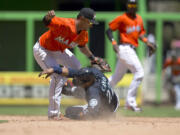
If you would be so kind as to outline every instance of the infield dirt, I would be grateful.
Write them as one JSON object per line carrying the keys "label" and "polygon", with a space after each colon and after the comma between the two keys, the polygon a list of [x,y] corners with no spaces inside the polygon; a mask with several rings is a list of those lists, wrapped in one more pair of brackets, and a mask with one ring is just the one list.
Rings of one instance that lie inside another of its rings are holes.
{"label": "infield dirt", "polygon": [[46,116],[2,116],[4,115],[0,116],[0,120],[8,120],[8,122],[6,123],[0,123],[0,135],[14,135],[12,134],[21,135],[179,135],[180,133],[180,118],[158,118],[136,117],[119,117],[109,119],[85,121],[66,120],[56,121],[49,121]]}

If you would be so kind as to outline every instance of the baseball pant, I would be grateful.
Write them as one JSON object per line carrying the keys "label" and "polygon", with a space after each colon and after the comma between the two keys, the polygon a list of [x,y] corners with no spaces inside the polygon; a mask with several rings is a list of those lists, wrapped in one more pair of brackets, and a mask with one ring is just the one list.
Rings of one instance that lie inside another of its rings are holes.
{"label": "baseball pant", "polygon": [[122,44],[124,45],[119,45],[119,53],[117,55],[118,58],[116,67],[115,72],[109,79],[110,83],[110,84],[113,88],[122,78],[127,71],[128,68],[133,74],[134,74],[133,79],[129,87],[126,100],[126,105],[131,106],[132,106],[136,107],[137,105],[136,100],[136,96],[137,90],[140,84],[141,83],[144,76],[144,72],[141,64],[134,49],[128,44]]}
{"label": "baseball pant", "polygon": [[[73,54],[74,53],[70,52],[67,48],[64,52],[58,51],[50,51],[45,49],[41,46],[40,45],[37,41],[33,48],[33,51],[35,59],[39,65],[43,70],[49,68],[53,66],[57,66],[62,65],[66,67],[70,67],[76,69],[80,69],[81,67],[80,63]],[[55,117],[60,115],[60,108],[61,94],[62,88],[64,84],[67,80],[68,79],[58,74],[55,73],[50,76],[51,78],[50,82],[49,95],[49,100],[48,115],[49,119],[51,117]]]}
{"label": "baseball pant", "polygon": [[175,108],[179,110],[180,110],[180,84],[175,84],[174,87],[176,98],[176,103]]}

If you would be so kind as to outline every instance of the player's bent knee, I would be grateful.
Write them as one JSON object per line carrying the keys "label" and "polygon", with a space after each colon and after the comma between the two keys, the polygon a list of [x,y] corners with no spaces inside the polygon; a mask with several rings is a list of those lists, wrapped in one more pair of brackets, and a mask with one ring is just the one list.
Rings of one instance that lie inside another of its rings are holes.
{"label": "player's bent knee", "polygon": [[142,81],[143,79],[143,77],[141,77],[137,78],[138,81]]}
{"label": "player's bent knee", "polygon": [[135,74],[136,81],[137,80],[138,80],[142,81],[144,77],[144,71],[143,70],[138,72]]}
{"label": "player's bent knee", "polygon": [[144,72],[143,72],[139,75],[139,79],[142,80],[143,80],[144,76]]}
{"label": "player's bent knee", "polygon": [[142,73],[141,75],[135,76],[135,80],[140,81],[142,81],[144,77],[144,75]]}

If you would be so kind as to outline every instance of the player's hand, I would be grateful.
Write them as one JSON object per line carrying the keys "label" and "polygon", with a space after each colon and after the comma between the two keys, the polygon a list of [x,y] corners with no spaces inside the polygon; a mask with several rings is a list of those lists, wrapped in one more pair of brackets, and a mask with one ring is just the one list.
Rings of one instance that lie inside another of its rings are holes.
{"label": "player's hand", "polygon": [[102,58],[98,57],[96,57],[97,59],[97,61],[91,61],[91,65],[95,64],[99,66],[98,70],[99,69],[101,69],[102,72],[111,72],[111,68],[109,64]]}
{"label": "player's hand", "polygon": [[113,45],[113,48],[116,53],[119,53],[119,46],[117,45]]}
{"label": "player's hand", "polygon": [[112,43],[114,51],[117,53],[119,52],[119,47],[116,41],[114,40],[112,40]]}
{"label": "player's hand", "polygon": [[148,47],[150,47],[154,49],[156,49],[155,44],[151,43],[152,42],[148,42],[146,43]]}
{"label": "player's hand", "polygon": [[53,10],[49,11],[48,10],[47,16],[49,16],[51,18],[55,16],[55,11]]}
{"label": "player's hand", "polygon": [[50,24],[51,20],[55,15],[55,14],[54,10],[50,10],[52,11],[48,11],[48,12],[43,18],[43,20],[42,20],[46,27],[47,26]]}
{"label": "player's hand", "polygon": [[149,55],[150,56],[155,53],[155,52],[157,48],[156,44],[149,42],[146,43],[148,47]]}
{"label": "player's hand", "polygon": [[42,75],[46,75],[45,78],[45,79],[49,77],[53,72],[54,74],[54,69],[53,68],[49,68],[47,69],[46,69],[41,72],[40,72],[38,76],[41,77]]}
{"label": "player's hand", "polygon": [[93,58],[95,59],[91,60],[91,64],[100,64],[101,60],[101,58],[99,57],[95,57]]}
{"label": "player's hand", "polygon": [[55,16],[55,11],[53,10],[50,11],[49,10],[44,19],[46,20],[46,23],[50,23],[51,19]]}
{"label": "player's hand", "polygon": [[99,65],[100,61],[100,57],[95,57],[94,60],[94,62],[98,63]]}

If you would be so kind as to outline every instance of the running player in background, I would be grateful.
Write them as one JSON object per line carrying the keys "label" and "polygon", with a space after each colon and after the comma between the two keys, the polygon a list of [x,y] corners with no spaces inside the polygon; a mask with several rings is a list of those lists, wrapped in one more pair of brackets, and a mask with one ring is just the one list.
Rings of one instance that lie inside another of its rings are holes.
{"label": "running player in background", "polygon": [[163,67],[163,78],[165,75],[165,70],[169,67],[171,71],[170,76],[170,80],[169,78],[168,83],[172,83],[172,84],[174,88],[176,99],[175,97],[176,102],[175,107],[176,110],[180,110],[180,57],[178,57],[177,52],[174,50],[172,50],[171,53],[171,57],[166,59],[164,64]]}
{"label": "running player in background", "polygon": [[[122,78],[127,71],[128,68],[134,75],[133,79],[128,90],[125,107],[134,111],[137,112],[141,111],[141,108],[138,107],[136,101],[136,96],[137,90],[139,86],[142,81],[144,74],[144,72],[141,64],[139,59],[138,58],[135,50],[138,46],[138,38],[142,40],[148,46],[153,48],[153,45],[149,42],[148,41],[146,37],[144,37],[145,32],[142,17],[137,14],[136,13],[137,8],[137,4],[136,0],[128,0],[127,5],[127,12],[119,16],[109,23],[109,28],[107,31],[107,35],[110,41],[112,42],[113,48],[117,55],[118,59],[116,67],[115,72],[110,78],[110,83],[112,87],[116,87],[115,86]],[[119,47],[113,36],[112,31],[116,31],[117,29],[119,32],[120,38],[120,42]]]}
{"label": "running player in background", "polygon": [[[87,44],[88,40],[88,34],[87,30],[94,24],[98,24],[95,20],[95,13],[93,9],[87,8],[82,8],[79,13],[77,17],[77,19],[56,17],[55,14],[54,10],[50,11],[44,16],[43,21],[45,25],[50,29],[42,35],[36,43],[33,48],[34,55],[35,59],[41,68],[44,70],[48,68],[53,66],[57,66],[60,64],[68,68],[70,67],[76,69],[80,69],[81,67],[80,63],[76,58],[72,52],[68,50],[68,48],[72,48],[76,46],[78,46],[81,52],[87,56],[91,61],[96,61],[97,59],[88,48],[86,44]],[[49,95],[49,96],[48,119],[57,119],[60,115],[60,104],[62,87],[67,80],[66,77],[56,74],[52,74],[51,77]]]}

